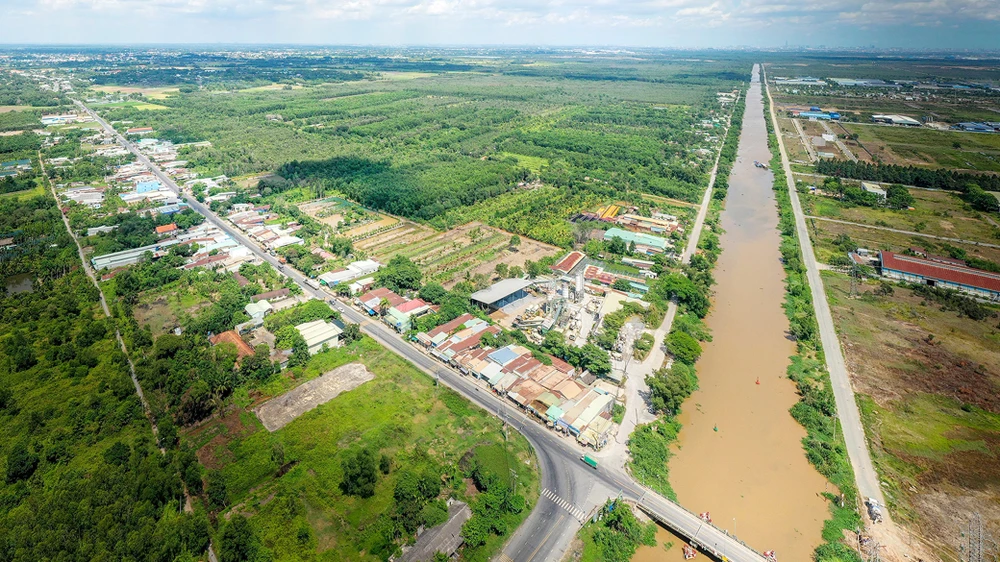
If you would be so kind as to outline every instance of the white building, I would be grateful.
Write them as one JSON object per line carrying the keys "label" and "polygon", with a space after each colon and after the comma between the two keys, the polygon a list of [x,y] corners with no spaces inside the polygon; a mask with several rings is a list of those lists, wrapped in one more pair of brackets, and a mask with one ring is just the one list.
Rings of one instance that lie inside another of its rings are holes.
{"label": "white building", "polygon": [[339,327],[334,324],[321,320],[311,321],[296,326],[296,328],[302,336],[305,341],[311,356],[321,352],[324,344],[329,347],[336,347],[339,343],[339,337],[343,331]]}

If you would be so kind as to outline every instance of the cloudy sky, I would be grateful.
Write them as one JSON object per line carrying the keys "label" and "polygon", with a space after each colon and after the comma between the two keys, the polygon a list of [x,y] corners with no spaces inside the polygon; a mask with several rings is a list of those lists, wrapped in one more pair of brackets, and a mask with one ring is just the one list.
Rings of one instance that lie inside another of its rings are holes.
{"label": "cloudy sky", "polygon": [[358,44],[625,45],[659,47],[707,47],[804,45],[933,48],[1000,49],[1000,0],[0,0],[4,18],[0,43],[239,43]]}

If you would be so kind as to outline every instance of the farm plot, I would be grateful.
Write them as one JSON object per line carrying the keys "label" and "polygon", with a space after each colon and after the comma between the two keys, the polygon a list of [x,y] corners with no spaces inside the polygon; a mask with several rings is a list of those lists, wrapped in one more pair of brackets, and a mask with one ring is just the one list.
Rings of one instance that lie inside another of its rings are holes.
{"label": "farm plot", "polygon": [[396,255],[402,255],[414,261],[423,270],[426,280],[440,283],[449,288],[461,280],[479,275],[491,277],[498,263],[523,267],[527,261],[536,261],[560,252],[559,248],[522,237],[520,245],[514,251],[509,247],[512,234],[477,222],[472,222],[433,236],[428,229],[414,225],[406,225],[406,231],[399,234],[391,231],[372,239],[369,246],[362,247],[381,260],[387,260]]}
{"label": "farm plot", "polygon": [[299,209],[314,219],[339,231],[338,233],[352,238],[356,236],[355,231],[363,233],[367,232],[366,227],[374,223],[381,223],[385,217],[339,197],[329,197],[321,200],[300,204]]}

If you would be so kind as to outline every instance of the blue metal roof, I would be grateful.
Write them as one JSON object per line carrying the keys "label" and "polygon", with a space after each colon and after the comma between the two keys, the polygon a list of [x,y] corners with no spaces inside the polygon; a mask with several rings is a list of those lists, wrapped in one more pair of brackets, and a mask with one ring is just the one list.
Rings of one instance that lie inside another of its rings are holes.
{"label": "blue metal roof", "polygon": [[497,350],[487,356],[489,359],[503,366],[517,358],[519,355],[509,346]]}

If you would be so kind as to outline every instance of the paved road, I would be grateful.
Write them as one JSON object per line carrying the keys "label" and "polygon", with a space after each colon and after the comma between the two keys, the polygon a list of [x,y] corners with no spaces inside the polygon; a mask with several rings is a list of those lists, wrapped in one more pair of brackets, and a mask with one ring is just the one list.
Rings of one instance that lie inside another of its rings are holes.
{"label": "paved road", "polygon": [[935,239],[939,240],[1000,249],[1000,245],[950,237],[945,237],[912,231],[866,224],[825,217],[807,215],[805,218],[854,226],[868,229],[879,230],[920,237]]}
{"label": "paved road", "polygon": [[[804,216],[795,187],[792,173],[781,136],[777,135],[782,163],[785,173],[794,213],[797,233],[810,287],[826,362],[826,366],[830,376],[838,414],[848,453],[860,494],[864,497],[872,497],[885,504],[878,475],[873,466],[859,412],[837,335],[810,239]],[[765,78],[764,82],[770,105],[772,123],[777,131],[777,120],[771,95]]]}
{"label": "paved road", "polygon": [[834,135],[836,145],[846,157],[855,162],[859,160],[854,154],[839,138],[826,121],[820,121],[821,125],[828,134]]}
{"label": "paved road", "polygon": [[[733,540],[725,531],[704,523],[694,514],[634,482],[626,473],[614,467],[591,468],[580,461],[580,449],[571,438],[563,437],[528,418],[523,412],[456,371],[432,358],[404,340],[387,326],[338,301],[333,305],[346,320],[359,324],[363,332],[480,407],[495,415],[524,436],[535,450],[541,475],[540,486],[550,493],[539,498],[537,505],[503,550],[498,560],[524,562],[560,560],[582,522],[575,515],[588,512],[608,498],[618,496],[641,501],[644,506],[665,521],[670,521],[680,530],[697,534],[699,542],[727,555],[733,562],[763,562],[763,557],[752,549]],[[193,198],[183,193],[177,184],[93,111],[77,101],[78,105],[93,116],[160,179],[167,188],[173,190],[213,224],[242,243],[263,260],[280,269],[308,294],[322,300],[330,300],[331,294],[314,289],[305,283],[305,277],[291,267],[282,268],[278,261],[252,242],[240,231]],[[561,502],[551,500],[548,495],[560,498]]]}
{"label": "paved road", "polygon": [[807,137],[801,125],[801,120],[794,118],[791,121],[799,136],[802,144],[811,162],[817,162],[818,157],[812,144]]}
{"label": "paved road", "polygon": [[[677,312],[677,302],[671,301],[661,324],[653,333],[654,345],[643,361],[626,362],[627,368],[625,388],[626,413],[615,437],[604,449],[595,455],[601,458],[603,462],[610,462],[623,469],[628,459],[627,443],[632,433],[637,425],[653,421],[656,417],[648,411],[648,401],[649,388],[645,381],[646,377],[651,375],[663,365],[666,357],[665,340],[670,331]],[[723,145],[720,148],[711,171],[708,185],[699,206],[698,212],[689,237],[680,259],[683,264],[689,263],[697,248],[711,202]],[[725,143],[731,124],[731,120],[722,134]]]}

